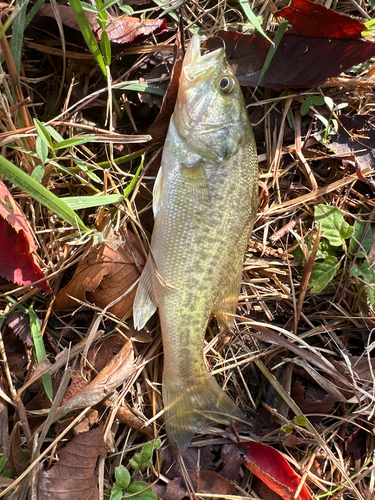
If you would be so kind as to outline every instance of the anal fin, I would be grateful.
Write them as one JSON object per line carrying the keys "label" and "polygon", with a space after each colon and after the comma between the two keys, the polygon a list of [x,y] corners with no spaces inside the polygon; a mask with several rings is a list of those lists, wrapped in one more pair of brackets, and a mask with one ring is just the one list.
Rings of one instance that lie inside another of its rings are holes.
{"label": "anal fin", "polygon": [[224,294],[221,299],[217,304],[213,311],[220,325],[227,328],[231,329],[233,326],[236,310],[238,300],[239,292],[242,271],[241,269],[240,273],[235,274],[233,278],[226,284],[224,290],[225,290]]}

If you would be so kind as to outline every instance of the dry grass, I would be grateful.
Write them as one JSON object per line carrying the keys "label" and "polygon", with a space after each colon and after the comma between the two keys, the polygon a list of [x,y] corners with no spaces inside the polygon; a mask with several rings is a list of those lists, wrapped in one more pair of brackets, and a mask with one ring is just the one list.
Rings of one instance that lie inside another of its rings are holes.
{"label": "dry grass", "polygon": [[[330,151],[313,137],[321,126],[312,113],[300,118],[301,94],[260,88],[253,94],[245,89],[257,138],[262,186],[261,206],[246,256],[235,334],[219,333],[214,321],[207,336],[206,355],[213,374],[247,412],[253,430],[243,429],[242,439],[259,439],[281,450],[319,498],[369,500],[375,495],[374,450],[374,309],[368,287],[375,284],[350,275],[351,268],[364,260],[341,248],[339,271],[322,292],[312,294],[309,281],[322,235],[314,222],[314,206],[322,204],[341,209],[350,225],[361,215],[371,230],[375,204],[370,169],[362,171],[360,179],[351,160]],[[35,498],[39,465],[53,462],[58,447],[95,425],[103,427],[109,456],[98,461],[99,493],[113,485],[115,467],[126,462],[143,443],[158,437],[167,445],[163,424],[161,391],[162,347],[156,318],[151,332],[134,333],[128,305],[120,315],[113,313],[114,302],[100,308],[96,300],[81,296],[73,313],[54,308],[57,293],[70,281],[77,266],[100,241],[80,234],[18,188],[7,185],[24,212],[39,244],[39,264],[49,279],[54,295],[49,295],[32,286],[18,286],[2,280],[0,291],[0,309],[6,314],[34,304],[50,363],[42,363],[36,368],[31,352],[4,322],[0,347],[2,359],[0,414],[0,446],[9,459],[12,480],[0,477],[1,496],[8,497],[17,484],[21,486],[14,498]],[[99,135],[96,142],[62,150],[59,161],[63,170],[48,162],[41,182],[59,197],[87,195],[124,193],[142,161],[144,166],[130,196],[121,203],[78,211],[85,224],[96,229],[116,248],[136,236],[141,254],[152,226],[151,193],[161,151],[147,141],[148,130],[157,116],[160,99],[151,95],[151,107],[134,92],[116,91],[117,103],[108,100],[107,85],[90,54],[67,45],[63,51],[52,35],[30,27],[26,36],[19,80],[4,36],[1,47],[7,63],[1,67],[1,94],[0,141],[3,155],[30,174],[37,166],[32,117],[50,123],[65,138],[85,132]],[[166,88],[173,59],[171,52],[176,36],[174,31],[126,50],[111,66],[112,81],[151,81]],[[339,77],[310,92],[330,97],[334,103],[347,102],[346,114],[367,114],[369,120],[374,118],[372,67],[367,67],[353,79]],[[236,2],[186,2],[183,24],[187,38],[191,24],[212,35],[222,28],[240,31],[245,20]],[[269,498],[246,470],[242,470],[236,495],[219,494],[223,498]],[[364,12],[371,12],[366,0],[327,2],[339,10],[365,19]],[[280,3],[256,1],[251,6],[264,17],[264,27],[275,29],[271,14]],[[213,432],[209,437],[196,437],[195,446],[223,444],[229,438]],[[167,483],[160,456],[145,479]],[[54,384],[53,404],[46,398],[40,376],[49,372]],[[130,284],[123,280],[116,293],[127,296]],[[125,350],[127,337],[133,339],[131,359]],[[22,464],[19,457],[21,447],[29,460]],[[64,57],[67,63],[65,79],[61,78]],[[176,26],[175,21],[166,14],[167,25]],[[131,155],[121,163],[114,162],[117,157]],[[372,262],[375,254],[372,247],[367,258]],[[304,425],[293,416],[305,415]],[[290,117],[295,117],[296,128],[291,128]],[[92,173],[100,178],[101,183],[93,181]],[[216,496],[214,491],[199,496]],[[86,167],[73,161],[76,156]],[[110,374],[104,367],[111,362]]]}

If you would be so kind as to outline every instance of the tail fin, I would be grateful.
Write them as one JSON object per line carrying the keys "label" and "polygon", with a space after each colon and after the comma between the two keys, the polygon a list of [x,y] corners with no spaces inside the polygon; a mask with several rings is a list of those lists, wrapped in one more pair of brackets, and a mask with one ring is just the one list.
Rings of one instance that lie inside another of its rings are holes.
{"label": "tail fin", "polygon": [[191,383],[185,380],[169,380],[167,376],[164,376],[163,383],[163,397],[165,412],[166,427],[168,436],[173,449],[178,451],[182,454],[189,445],[195,433],[201,430],[207,425],[213,422],[229,424],[234,420],[246,421],[245,417],[241,411],[228,395],[222,390],[211,375],[206,370],[197,376]]}

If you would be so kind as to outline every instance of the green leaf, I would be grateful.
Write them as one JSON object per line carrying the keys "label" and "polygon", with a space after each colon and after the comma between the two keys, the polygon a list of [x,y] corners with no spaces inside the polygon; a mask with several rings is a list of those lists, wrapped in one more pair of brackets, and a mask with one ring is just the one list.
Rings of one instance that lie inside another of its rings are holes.
{"label": "green leaf", "polygon": [[103,31],[101,36],[100,43],[100,49],[106,64],[107,64],[108,67],[111,63],[111,46],[109,38],[106,32],[107,31]]}
{"label": "green leaf", "polygon": [[84,232],[88,232],[89,230],[82,221],[69,206],[30,176],[14,165],[2,156],[0,156],[0,175],[2,175],[8,180],[48,208],[72,226]]}
{"label": "green leaf", "polygon": [[311,103],[318,106],[322,106],[324,103],[324,98],[322,96],[312,95],[308,97]]}
{"label": "green leaf", "polygon": [[58,143],[64,140],[63,138],[52,126],[48,125],[49,126],[45,126],[45,129],[49,132],[53,139],[55,139]]}
{"label": "green leaf", "polygon": [[144,445],[140,453],[136,453],[133,458],[129,460],[130,465],[137,471],[144,469],[142,468],[151,467],[153,465],[151,460],[153,452],[153,450],[160,447],[162,442],[158,439],[153,442],[149,442]]}
{"label": "green leaf", "polygon": [[107,79],[107,72],[105,64],[97,42],[93,33],[90,25],[82,7],[80,0],[70,0],[70,5],[88,47],[93,55],[104,75]]}
{"label": "green leaf", "polygon": [[146,483],[138,481],[135,481],[128,487],[127,492],[129,494],[125,494],[125,497],[131,495],[134,500],[157,500],[157,496]]}
{"label": "green leaf", "polygon": [[311,102],[309,98],[308,98],[306,99],[305,99],[301,106],[301,107],[300,111],[302,116],[304,116],[309,112],[310,108]]}
{"label": "green leaf", "polygon": [[87,171],[87,174],[89,178],[95,182],[100,183],[98,184],[103,184],[102,178],[101,180],[95,173],[91,171]]}
{"label": "green leaf", "polygon": [[112,489],[111,492],[109,499],[110,500],[122,500],[123,496],[122,489],[116,484],[115,484]]}
{"label": "green leaf", "polygon": [[269,40],[273,46],[273,44],[272,40],[267,36],[258,20],[257,16],[253,13],[250,7],[249,2],[248,0],[239,0],[239,2],[245,14],[249,20],[258,31],[268,40]]}
{"label": "green leaf", "polygon": [[345,245],[345,240],[353,235],[354,228],[344,221],[344,213],[335,207],[327,206],[328,205],[319,204],[315,206],[314,214],[314,218],[316,222],[321,224],[322,231],[322,235],[329,240],[330,244],[334,246],[340,246]]}
{"label": "green leaf", "polygon": [[[363,221],[356,219],[354,223],[354,231],[352,237],[350,238],[348,250],[349,254],[354,255],[358,252],[359,247],[359,243],[362,237],[367,225],[366,221]],[[363,242],[359,253],[359,257],[365,257],[370,251],[372,243],[372,230],[370,225]]]}
{"label": "green leaf", "polygon": [[129,471],[123,465],[119,465],[115,470],[116,485],[120,488],[123,489],[127,488],[129,486],[131,478]]}
{"label": "green leaf", "polygon": [[47,160],[48,156],[48,153],[49,149],[47,145],[42,139],[39,135],[36,139],[36,152],[39,158],[43,163]]}
{"label": "green leaf", "polygon": [[[31,335],[33,339],[37,362],[39,363],[46,357],[46,353],[44,345],[43,338],[41,332],[40,324],[32,305],[29,306],[28,312],[30,321],[30,325]],[[46,393],[49,399],[52,400],[53,396],[52,381],[50,373],[45,373],[42,377],[43,385]]]}
{"label": "green leaf", "polygon": [[126,198],[122,195],[112,194],[111,195],[89,196],[85,196],[67,197],[62,199],[66,204],[74,210],[76,210],[107,205],[111,204],[120,203]]}
{"label": "green leaf", "polygon": [[38,133],[40,138],[41,138],[49,148],[53,149],[53,144],[52,139],[50,134],[46,128],[38,119],[34,118],[34,124]]}
{"label": "green leaf", "polygon": [[116,89],[135,91],[139,92],[150,93],[155,95],[164,96],[166,92],[166,90],[161,89],[161,88],[146,84],[140,84],[134,83],[136,84],[130,84],[126,85],[126,84],[120,86],[116,86]]}
{"label": "green leaf", "polygon": [[293,431],[293,427],[288,425],[285,425],[281,427],[281,429],[286,435],[286,436],[290,435]]}
{"label": "green leaf", "polygon": [[357,265],[352,266],[350,272],[350,276],[358,277],[362,277],[367,285],[366,287],[369,299],[372,305],[375,305],[375,274],[374,265],[370,263],[366,260],[359,268]]}
{"label": "green leaf", "polygon": [[308,421],[306,417],[302,415],[298,415],[300,416],[295,416],[293,419],[293,423],[296,425],[303,427],[307,425],[308,423]]}
{"label": "green leaf", "polygon": [[42,179],[44,175],[45,171],[45,165],[41,164],[35,168],[31,174],[31,177],[37,181],[39,183]]}
{"label": "green leaf", "polygon": [[335,275],[339,266],[337,257],[333,255],[329,255],[324,261],[319,261],[315,262],[312,272],[310,277],[309,284],[312,293],[319,293],[328,285]]}
{"label": "green leaf", "polygon": [[87,136],[82,136],[74,137],[61,141],[54,146],[52,144],[52,149],[55,150],[72,147],[72,146],[76,146],[90,142],[97,139],[97,137],[95,136],[91,136],[85,135]]}

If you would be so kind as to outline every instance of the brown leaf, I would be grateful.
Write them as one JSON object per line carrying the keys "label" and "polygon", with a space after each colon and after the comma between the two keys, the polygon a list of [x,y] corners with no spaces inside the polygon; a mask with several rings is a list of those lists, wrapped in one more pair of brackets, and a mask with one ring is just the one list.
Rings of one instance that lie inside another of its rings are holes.
{"label": "brown leaf", "polygon": [[180,41],[179,35],[176,40],[175,49],[175,61],[167,91],[163,98],[162,105],[159,113],[154,122],[148,130],[148,132],[156,143],[157,142],[164,140],[168,130],[170,118],[173,112],[177,96],[182,65],[182,57]]}
{"label": "brown leaf", "polygon": [[[117,44],[128,44],[132,42],[136,43],[140,42],[153,32],[156,35],[168,30],[166,23],[164,19],[147,19],[143,20],[138,18],[127,16],[122,16],[113,20],[106,29],[107,34],[110,41]],[[70,6],[62,5],[58,5],[59,11],[63,25],[78,31],[81,31]],[[96,12],[84,12],[94,33],[99,41],[103,32],[96,19]],[[45,4],[38,10],[38,15],[55,18],[51,5]]]}
{"label": "brown leaf", "polygon": [[242,458],[239,449],[238,445],[230,443],[223,446],[221,453],[221,458],[225,466],[220,470],[220,474],[227,479],[232,480],[237,480],[239,476],[240,470],[242,463]]}
{"label": "brown leaf", "polygon": [[326,147],[333,151],[338,155],[347,155],[352,152],[357,164],[360,169],[364,170],[369,167],[373,168],[375,161],[375,125],[372,119],[367,115],[356,115],[352,116],[340,115],[339,126],[337,134],[333,136],[332,140],[326,144]]}
{"label": "brown leaf", "polygon": [[96,405],[106,398],[114,390],[120,385],[124,383],[134,372],[137,368],[134,364],[134,355],[131,342],[126,342],[120,351],[112,359],[105,368],[102,369],[95,379],[86,386],[83,390],[78,393],[59,408],[54,416],[54,421],[58,420],[72,411]]}
{"label": "brown leaf", "polygon": [[95,471],[97,460],[99,456],[106,457],[106,450],[103,438],[103,428],[97,428],[88,432],[82,433],[75,437],[63,448],[58,453],[59,460],[49,471],[39,471],[37,477],[37,496],[38,500],[74,500],[99,500],[99,493]]}
{"label": "brown leaf", "polygon": [[[37,263],[35,254],[37,247],[33,234],[22,211],[9,192],[4,183],[0,179],[0,276],[19,285],[28,285],[43,278],[44,275]],[[36,286],[48,292],[52,292],[48,283],[45,279]]]}
{"label": "brown leaf", "polygon": [[[72,279],[57,295],[54,307],[56,311],[77,307],[77,302],[70,298],[69,295],[83,301],[90,301],[99,307],[104,308],[131,287],[140,276],[140,272],[135,262],[140,266],[144,266],[145,260],[134,236],[128,232],[132,247],[124,242],[121,247],[114,248],[107,243],[92,249],[88,255],[79,263]],[[133,289],[130,293],[126,295],[109,309],[110,312],[120,318],[126,315],[131,309],[137,289]]]}
{"label": "brown leaf", "polygon": [[213,471],[205,471],[197,473],[197,493],[211,493],[215,495],[236,495],[237,491],[235,487],[225,478],[217,473]]}
{"label": "brown leaf", "polygon": [[186,490],[181,487],[181,482],[182,478],[176,478],[170,481],[169,481],[166,487],[158,484],[152,487],[153,491],[157,494],[157,496],[163,500],[182,500],[187,494]]}

